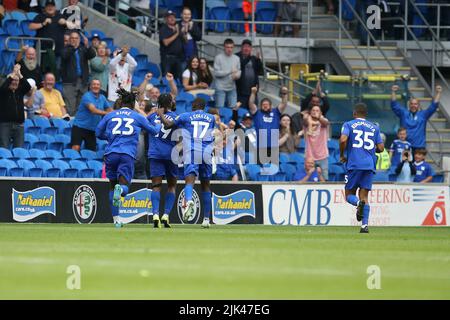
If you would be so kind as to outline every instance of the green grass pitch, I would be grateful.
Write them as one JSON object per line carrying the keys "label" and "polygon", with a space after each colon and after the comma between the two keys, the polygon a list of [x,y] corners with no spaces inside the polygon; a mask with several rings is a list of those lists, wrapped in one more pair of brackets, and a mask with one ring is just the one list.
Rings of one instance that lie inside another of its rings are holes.
{"label": "green grass pitch", "polygon": [[[243,225],[215,226],[205,231],[198,226],[173,225],[173,229],[154,229],[147,225],[128,225],[121,229],[115,229],[112,225],[0,224],[0,299],[430,299],[450,299],[450,228],[371,228],[371,234],[358,234],[358,227],[286,227]],[[76,264],[81,270],[81,290],[67,290],[67,267]],[[373,264],[380,268],[381,289],[368,290],[367,285],[368,275],[367,270]]]}

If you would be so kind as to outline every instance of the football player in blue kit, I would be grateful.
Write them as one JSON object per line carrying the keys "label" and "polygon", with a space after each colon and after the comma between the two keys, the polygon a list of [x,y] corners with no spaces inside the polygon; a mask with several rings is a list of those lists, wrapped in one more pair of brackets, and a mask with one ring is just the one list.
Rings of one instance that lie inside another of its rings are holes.
{"label": "football player in blue kit", "polygon": [[[346,165],[347,174],[346,177],[345,194],[347,202],[357,207],[357,221],[362,221],[360,233],[369,233],[368,224],[370,212],[370,206],[368,203],[368,193],[372,188],[372,183],[373,177],[376,171],[376,153],[384,152],[384,145],[380,133],[379,127],[372,123],[366,120],[367,114],[367,105],[360,103],[355,105],[353,113],[354,120],[344,123],[341,133],[340,142],[340,161]],[[355,195],[359,188],[358,197]]]}
{"label": "football player in blue kit", "polygon": [[[175,202],[175,195],[177,182],[178,166],[172,161],[171,157],[172,151],[175,147],[177,141],[172,141],[172,128],[166,129],[162,125],[160,131],[155,135],[149,135],[149,145],[148,156],[150,164],[150,174],[152,181],[152,193],[151,197],[153,212],[153,223],[155,228],[161,228],[161,221],[165,228],[170,228],[169,215]],[[177,115],[174,111],[175,109],[175,102],[171,94],[163,94],[158,97],[158,107],[164,110],[164,114],[152,113],[147,118],[151,125],[155,126],[161,123],[161,116],[173,122]],[[164,213],[160,220],[159,214],[160,210],[160,195],[163,177],[167,178],[168,190],[165,197]]]}
{"label": "football player in blue kit", "polygon": [[182,129],[183,143],[183,157],[185,181],[185,194],[186,206],[183,211],[183,220],[188,221],[193,215],[195,211],[194,204],[192,198],[194,184],[197,176],[201,182],[202,196],[202,201],[204,209],[204,219],[201,226],[208,229],[210,225],[210,218],[212,209],[211,204],[211,198],[210,181],[212,177],[212,155],[214,138],[213,133],[215,125],[215,119],[214,115],[203,112],[206,104],[205,99],[197,98],[192,103],[192,112],[187,112],[177,116],[172,122],[163,116],[164,112],[164,108],[159,108],[158,112],[164,125],[166,130],[175,127]]}
{"label": "football player in blue kit", "polygon": [[146,130],[150,135],[155,135],[160,131],[161,125],[151,126],[146,118],[134,110],[136,99],[135,94],[122,89],[117,91],[121,103],[116,103],[116,106],[121,108],[108,114],[101,120],[96,129],[96,136],[101,139],[106,139],[108,142],[104,156],[106,175],[110,182],[109,200],[111,205],[112,214],[115,226],[119,228],[123,226],[119,216],[119,209],[121,198],[127,194],[131,180],[134,174],[134,164],[137,151],[138,140],[141,129]]}

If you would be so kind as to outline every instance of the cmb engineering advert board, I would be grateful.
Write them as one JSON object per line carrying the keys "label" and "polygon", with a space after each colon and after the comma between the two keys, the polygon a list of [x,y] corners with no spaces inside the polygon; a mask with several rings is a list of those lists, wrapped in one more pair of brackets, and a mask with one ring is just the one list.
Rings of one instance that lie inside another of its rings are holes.
{"label": "cmb engineering advert board", "polygon": [[[0,182],[0,222],[72,223],[88,224],[93,223],[112,223],[112,219],[108,200],[109,184],[106,180],[96,179],[60,179],[56,180],[44,179],[2,178]],[[261,185],[249,184],[233,184],[213,183],[212,187],[213,195],[213,220],[215,224],[263,224]],[[124,223],[148,223],[148,214],[153,212],[151,200],[151,182],[141,180],[132,183],[129,194],[123,200],[119,210],[120,217]],[[170,222],[175,223],[182,223],[181,214],[184,204],[184,184],[179,183],[177,189],[175,205],[170,214]],[[193,197],[196,207],[195,215],[186,223],[192,224],[201,223],[203,219],[203,209],[201,205],[201,195],[200,184],[195,185]],[[160,207],[163,211],[166,190],[164,185],[161,194],[161,203]]]}
{"label": "cmb engineering advert board", "polygon": [[[252,224],[314,226],[350,226],[357,225],[354,208],[346,202],[342,184],[291,184],[212,182],[211,188],[213,193],[212,205],[213,209],[213,220],[215,224]],[[20,179],[2,178],[0,182],[0,222],[74,223],[86,224],[93,223],[112,223],[108,200],[109,182],[99,179]],[[450,205],[449,201],[449,187],[441,184],[419,185],[375,184],[369,195],[371,210],[370,226],[448,226]],[[123,200],[119,212],[124,223],[148,223],[148,214],[153,212],[151,200],[151,183],[141,180],[132,184],[130,192]],[[180,183],[177,188],[176,202],[169,217],[172,223],[181,223],[181,212],[184,205],[184,183]],[[192,224],[201,223],[203,218],[200,184],[196,184],[193,197],[196,207],[195,215],[187,223]],[[164,209],[165,186],[163,186],[160,207]]]}

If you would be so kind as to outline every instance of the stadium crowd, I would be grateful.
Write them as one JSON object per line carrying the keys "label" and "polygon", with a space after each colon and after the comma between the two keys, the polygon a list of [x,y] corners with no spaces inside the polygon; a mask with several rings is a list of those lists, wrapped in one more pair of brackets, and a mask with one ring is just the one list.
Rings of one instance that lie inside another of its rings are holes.
{"label": "stadium crowd", "polygon": [[[176,13],[170,10],[164,13],[165,22],[159,33],[161,62],[160,69],[146,70],[142,77],[136,75],[141,63],[128,45],[112,48],[100,33],[83,33],[88,21],[79,14],[75,20],[67,18],[76,10],[78,0],[69,0],[69,6],[59,11],[54,0],[46,0],[41,11],[34,1],[18,1],[16,6],[3,0],[4,9],[39,12],[29,25],[29,29],[37,31],[36,37],[51,38],[56,47],[53,51],[50,43],[42,45],[41,64],[37,63],[37,51],[31,46],[24,46],[16,58],[16,64],[0,88],[3,105],[0,115],[0,147],[7,149],[25,147],[25,122],[42,118],[66,121],[70,127],[70,141],[63,144],[76,151],[89,150],[96,152],[101,150],[94,132],[102,117],[112,111],[113,104],[120,103],[116,91],[120,88],[138,93],[135,110],[147,117],[156,112],[158,96],[169,91],[179,111],[188,110],[195,97],[202,97],[208,104],[209,112],[215,116],[219,142],[215,144],[214,177],[221,180],[239,180],[247,174],[250,180],[291,180],[301,182],[315,182],[340,179],[330,177],[330,165],[335,170],[339,162],[334,160],[338,150],[329,139],[330,122],[326,115],[331,106],[318,80],[315,90],[302,100],[299,112],[289,115],[285,113],[288,102],[288,88],[282,88],[280,92],[281,103],[275,107],[269,98],[258,99],[259,76],[264,74],[259,52],[254,52],[251,41],[247,39],[240,44],[240,51],[236,53],[234,40],[225,38],[222,53],[218,54],[211,65],[198,55],[197,42],[202,38],[198,24],[192,21],[192,11],[185,6],[177,23]],[[440,98],[440,87],[430,107],[424,111],[420,111],[419,101],[411,98],[408,109],[396,102],[396,92],[399,88],[395,85],[392,89],[392,111],[399,119],[402,127],[388,152],[378,155],[377,170],[398,176],[396,181],[430,182],[434,174],[430,165],[425,161],[426,151],[425,138],[427,121],[437,109]],[[135,178],[148,179],[148,137],[142,132],[138,149]],[[288,8],[290,1],[280,3],[278,18],[285,20],[285,15],[296,14],[296,8]],[[325,1],[327,11],[334,12],[334,1]],[[233,133],[239,128],[246,134],[243,138]],[[279,170],[271,171],[273,162],[279,164]],[[248,15],[253,9],[243,2]]]}

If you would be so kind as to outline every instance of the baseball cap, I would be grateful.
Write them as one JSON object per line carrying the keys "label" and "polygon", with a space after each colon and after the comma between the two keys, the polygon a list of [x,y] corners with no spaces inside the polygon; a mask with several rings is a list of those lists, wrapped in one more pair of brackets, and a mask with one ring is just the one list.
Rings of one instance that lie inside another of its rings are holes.
{"label": "baseball cap", "polygon": [[252,42],[248,39],[244,39],[242,42],[241,46],[245,45],[246,44],[252,46]]}
{"label": "baseball cap", "polygon": [[99,34],[98,33],[94,33],[92,36],[92,40],[94,38],[99,38],[97,39],[101,40],[101,38]]}
{"label": "baseball cap", "polygon": [[35,88],[36,86],[36,81],[34,79],[30,78],[28,78],[27,81],[29,84],[31,88]]}
{"label": "baseball cap", "polygon": [[246,115],[245,113],[242,119],[252,118],[252,117],[250,113],[246,113]]}
{"label": "baseball cap", "polygon": [[56,4],[54,0],[48,0],[45,2],[45,6],[51,5],[56,6]]}
{"label": "baseball cap", "polygon": [[174,12],[170,10],[165,14],[165,17],[168,17],[172,15],[176,17],[176,16],[175,12]]}

